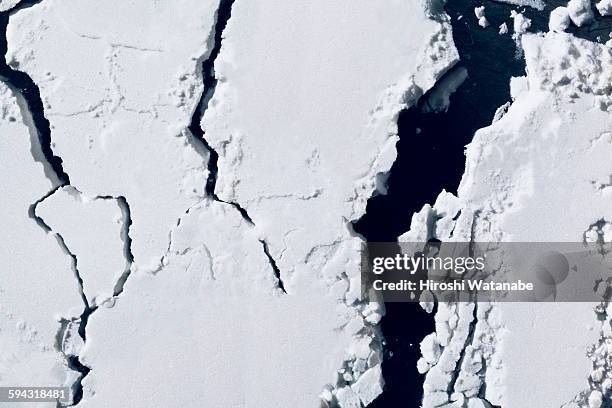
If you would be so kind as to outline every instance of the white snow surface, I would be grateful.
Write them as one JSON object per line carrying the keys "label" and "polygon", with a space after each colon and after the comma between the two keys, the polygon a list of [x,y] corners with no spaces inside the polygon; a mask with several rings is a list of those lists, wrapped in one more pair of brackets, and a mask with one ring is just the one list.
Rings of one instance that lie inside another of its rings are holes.
{"label": "white snow surface", "polygon": [[[56,335],[60,330],[60,319],[68,320],[80,313],[83,306],[76,279],[71,268],[71,258],[62,251],[55,238],[38,225],[35,218],[29,216],[29,208],[54,188],[54,182],[45,176],[45,167],[38,161],[42,155],[35,131],[26,125],[16,98],[4,84],[0,84],[0,159],[2,163],[0,199],[2,211],[0,221],[3,236],[1,254],[4,263],[0,273],[0,386],[8,386],[42,384],[49,386],[69,386],[77,379],[75,373],[67,367],[63,354],[56,349]],[[37,405],[41,407],[55,407],[54,403]],[[33,404],[11,404],[16,407],[25,407]]]}
{"label": "white snow surface", "polygon": [[[208,153],[186,128],[203,90],[200,64],[211,52],[218,1],[109,2],[46,0],[10,17],[7,61],[30,75],[39,88],[52,131],[53,152],[61,157],[72,186],[61,189],[40,203],[44,221],[77,259],[88,301],[101,305],[88,319],[85,344],[74,338],[60,345],[63,352],[78,353],[81,362],[92,369],[84,380],[82,407],[131,407],[202,406],[310,407],[335,397],[346,405],[372,402],[382,390],[380,338],[376,326],[385,310],[380,303],[361,298],[359,281],[360,239],[352,233],[349,222],[361,216],[380,176],[394,162],[398,111],[416,102],[458,59],[447,16],[438,14],[434,3],[383,1],[235,2],[214,68],[218,82],[202,122],[206,139],[220,156],[216,194],[224,203],[206,196]],[[121,198],[130,211],[129,235],[134,261],[126,266],[125,212],[115,207]],[[70,259],[52,239],[53,246],[71,274]],[[128,277],[122,293],[110,297],[118,279]],[[20,210],[46,195],[48,188],[21,205]],[[282,291],[271,262],[276,262],[286,291]],[[82,309],[76,290],[76,310],[68,315],[77,317]],[[103,244],[114,237],[107,247],[84,250],[95,243]],[[231,202],[241,206],[249,214],[247,220]],[[75,287],[77,279],[71,275],[65,284]],[[64,336],[74,335],[74,325],[69,325]],[[34,224],[45,239],[53,237]],[[46,322],[57,331],[58,322]],[[96,263],[104,257],[104,269]]]}
{"label": "white snow surface", "polygon": [[[600,235],[607,243],[612,237],[609,225],[612,214],[609,204],[612,147],[610,143],[612,123],[610,85],[612,74],[612,53],[606,46],[575,38],[570,34],[550,32],[544,35],[525,34],[522,39],[527,66],[527,88],[521,78],[521,92],[514,91],[514,100],[505,115],[488,127],[477,131],[466,152],[466,169],[457,196],[442,191],[433,207],[428,205],[413,217],[411,230],[400,239],[405,241],[434,237],[444,240],[473,241],[552,242],[559,241],[578,242]],[[436,317],[435,339],[442,349],[437,363],[431,366],[431,346],[423,349],[422,371],[427,369],[424,407],[459,406],[454,400],[466,398],[470,407],[482,398],[494,405],[508,406],[585,407],[597,406],[601,398],[612,386],[611,374],[603,368],[612,351],[610,320],[599,321],[594,310],[596,305],[587,303],[515,304],[507,303],[493,304],[479,303],[474,315],[473,304],[440,304]],[[464,346],[471,323],[474,335],[470,343]],[[600,232],[593,224],[602,219],[605,225]],[[484,395],[479,393],[484,382],[487,386]],[[464,359],[459,367],[458,362],[463,349]],[[540,373],[536,382],[533,373]]]}

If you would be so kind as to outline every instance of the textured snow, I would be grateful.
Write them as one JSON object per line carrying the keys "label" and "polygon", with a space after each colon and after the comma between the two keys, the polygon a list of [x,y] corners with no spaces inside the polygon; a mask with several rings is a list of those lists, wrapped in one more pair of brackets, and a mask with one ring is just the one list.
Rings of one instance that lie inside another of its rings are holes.
{"label": "textured snow", "polygon": [[[91,371],[83,380],[84,395],[79,407],[113,407],[209,406],[315,407],[321,399],[352,406],[369,403],[382,392],[381,347],[377,325],[384,311],[383,305],[360,298],[359,270],[361,238],[353,235],[349,222],[360,217],[381,173],[387,172],[394,160],[398,111],[416,102],[458,59],[447,18],[434,3],[358,1],[301,3],[275,2],[235,2],[214,69],[218,81],[202,122],[207,142],[220,154],[216,193],[222,202],[206,195],[208,156],[205,146],[186,130],[202,92],[201,62],[211,54],[218,1],[183,0],[176,2],[67,2],[46,0],[10,17],[7,61],[30,75],[39,88],[52,133],[54,153],[61,157],[72,186],[60,189],[41,203],[42,218],[77,260],[87,300],[100,306],[88,319],[85,344],[74,338],[63,343],[60,349],[77,355]],[[125,253],[127,221],[134,263]],[[117,203],[120,198],[130,210],[130,221]],[[272,263],[277,266],[286,293],[282,290]],[[74,337],[74,326],[67,327],[64,337]],[[127,278],[126,285],[115,291],[118,279]]]}
{"label": "textured snow", "polygon": [[[1,140],[0,157],[2,163],[0,203],[3,210],[0,217],[2,235],[2,258],[4,263],[0,273],[0,364],[0,386],[43,384],[50,386],[60,386],[71,385],[76,376],[67,366],[64,356],[56,347],[56,335],[60,328],[59,319],[69,319],[80,314],[82,304],[77,283],[71,268],[71,259],[62,250],[53,236],[46,233],[28,213],[30,206],[51,191],[55,184],[45,176],[44,166],[36,160],[41,155],[37,137],[34,130],[26,125],[16,98],[4,84],[0,84],[0,136]],[[55,404],[40,404],[46,407],[55,407]]]}
{"label": "textured snow", "polygon": [[[609,79],[612,75],[612,55],[606,46],[575,38],[570,34],[550,32],[544,35],[525,34],[522,39],[527,66],[527,79],[513,79],[513,102],[505,115],[488,127],[477,131],[466,152],[467,165],[457,196],[442,192],[433,207],[427,206],[413,217],[412,229],[401,240],[432,236],[443,240],[506,241],[520,242],[559,241],[577,242],[599,236],[610,240],[606,227],[612,216],[609,204],[609,178],[612,173],[610,135],[612,125],[610,85]],[[429,368],[421,362],[421,369],[427,369],[424,408],[451,402],[459,393],[469,401],[468,406],[480,398],[494,405],[517,407],[529,406],[574,407],[597,406],[600,398],[612,384],[609,371],[603,372],[611,338],[609,317],[601,321],[593,303],[489,304],[480,302],[475,309],[473,304],[440,304],[436,316],[436,341],[441,347],[441,353],[437,363]],[[433,212],[439,220],[432,225],[425,224]],[[432,347],[424,347],[423,358],[427,360]],[[602,227],[595,226],[599,219],[605,221]],[[542,374],[534,381],[533,372]]]}

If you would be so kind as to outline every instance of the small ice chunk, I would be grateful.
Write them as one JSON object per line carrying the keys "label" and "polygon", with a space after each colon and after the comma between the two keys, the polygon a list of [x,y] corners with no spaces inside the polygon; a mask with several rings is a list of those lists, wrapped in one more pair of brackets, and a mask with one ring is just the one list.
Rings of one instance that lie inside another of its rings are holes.
{"label": "small ice chunk", "polygon": [[474,12],[476,16],[478,19],[478,23],[481,27],[485,28],[488,27],[489,23],[485,15],[485,6],[482,6],[474,8]]}
{"label": "small ice chunk", "polygon": [[593,21],[594,15],[591,6],[590,0],[570,0],[567,5],[569,16],[572,21],[576,26],[580,27]]}
{"label": "small ice chunk", "polygon": [[567,30],[571,22],[568,9],[565,7],[557,7],[551,12],[549,20],[549,30],[556,32],[563,32]]}
{"label": "small ice chunk", "polygon": [[510,16],[514,21],[513,27],[514,29],[514,33],[513,37],[516,38],[520,37],[520,35],[524,34],[531,25],[531,20],[527,18],[521,13],[512,10]]}
{"label": "small ice chunk", "polygon": [[600,408],[602,405],[603,401],[603,397],[601,392],[596,390],[593,390],[589,396],[588,400],[589,408]]}
{"label": "small ice chunk", "polygon": [[504,21],[499,27],[499,33],[500,35],[507,34],[508,32],[508,27],[506,23]]}
{"label": "small ice chunk", "polygon": [[430,93],[426,104],[423,108],[423,112],[446,112],[450,104],[450,97],[465,80],[468,76],[468,72],[463,66],[450,72],[442,79],[437,83]]}
{"label": "small ice chunk", "polygon": [[420,346],[420,350],[423,357],[430,365],[435,365],[440,357],[442,351],[435,332],[428,335],[421,341]]}
{"label": "small ice chunk", "polygon": [[384,382],[381,370],[381,366],[378,365],[369,369],[363,373],[352,387],[353,390],[362,402],[364,406],[368,406],[376,397],[382,393]]}
{"label": "small ice chunk", "polygon": [[538,10],[544,10],[545,6],[545,1],[543,0],[499,0],[500,2],[519,6],[526,6],[531,7]]}
{"label": "small ice chunk", "polygon": [[596,4],[596,7],[599,13],[603,16],[607,16],[612,15],[612,0],[602,0]]}
{"label": "small ice chunk", "polygon": [[423,374],[427,372],[431,367],[424,357],[421,357],[417,362],[417,371],[421,374]]}

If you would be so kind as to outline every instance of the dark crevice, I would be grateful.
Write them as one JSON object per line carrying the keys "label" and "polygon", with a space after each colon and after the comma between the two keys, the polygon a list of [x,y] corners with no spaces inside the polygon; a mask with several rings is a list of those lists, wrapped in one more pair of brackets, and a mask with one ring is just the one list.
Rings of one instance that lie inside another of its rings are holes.
{"label": "dark crevice", "polygon": [[134,256],[132,252],[132,240],[129,233],[132,225],[131,209],[128,202],[124,196],[98,196],[94,199],[111,200],[115,200],[120,208],[122,213],[123,222],[122,225],[121,236],[124,243],[124,250],[123,254],[126,261],[126,266],[122,274],[115,284],[113,291],[113,297],[116,297],[123,293],[124,286],[130,275],[132,270],[131,267],[134,261]]}
{"label": "dark crevice", "polygon": [[75,382],[72,387],[72,395],[73,401],[72,405],[76,405],[82,400],[83,394],[83,389],[82,382],[84,378],[88,375],[91,370],[90,368],[82,364],[77,356],[70,355],[67,359],[68,365],[71,369],[82,374]]}
{"label": "dark crevice", "polygon": [[0,13],[0,54],[4,57],[0,59],[0,80],[6,84],[12,91],[21,96],[27,105],[28,113],[31,116],[33,124],[36,130],[42,152],[48,164],[52,169],[60,183],[65,186],[70,184],[69,176],[64,171],[62,165],[62,159],[54,155],[52,148],[53,144],[51,136],[50,124],[44,114],[43,104],[38,86],[34,82],[27,74],[9,66],[6,61],[6,55],[8,46],[6,33],[9,20],[9,16],[39,3],[42,0],[32,1],[24,0],[19,4],[10,10]]}
{"label": "dark crevice", "polygon": [[281,277],[281,273],[274,259],[270,254],[267,242],[263,240],[259,240],[262,244],[265,255],[266,255],[271,266],[277,279],[279,289],[281,289],[283,293],[287,293],[285,289],[283,281]]}
{"label": "dark crevice", "polygon": [[[218,80],[215,74],[215,62],[220,52],[223,38],[223,33],[231,16],[232,8],[235,0],[221,0],[217,13],[216,21],[214,29],[213,47],[208,57],[202,61],[201,68],[201,72],[203,79],[204,89],[201,97],[197,104],[188,127],[189,131],[209,154],[207,167],[209,174],[206,182],[205,191],[208,197],[215,201],[231,205],[236,209],[247,223],[254,226],[255,224],[253,220],[245,209],[237,202],[224,201],[218,197],[215,191],[218,174],[218,162],[219,156],[206,139],[204,130],[201,123],[210,101],[213,96]],[[281,290],[286,293],[279,268],[269,251],[268,244],[264,240],[260,240],[265,254],[268,259],[278,281],[278,285]]]}
{"label": "dark crevice", "polygon": [[[510,77],[525,75],[525,65],[518,55],[516,42],[510,34],[499,36],[497,27],[504,21],[511,27],[510,11],[525,9],[507,4],[485,1],[487,18],[492,25],[486,29],[479,27],[474,12],[475,3],[467,0],[446,1],[445,10],[451,18],[454,42],[460,57],[459,67],[467,69],[468,77],[450,97],[450,104],[446,112],[428,112],[424,108],[431,90],[421,97],[416,105],[401,112],[398,118],[397,158],[392,167],[387,182],[387,193],[376,195],[369,199],[365,215],[353,224],[354,231],[370,242],[396,242],[399,236],[409,230],[412,216],[427,203],[433,204],[442,189],[456,194],[465,166],[464,147],[470,142],[475,131],[492,123],[496,110],[510,100]],[[379,408],[402,406],[421,407],[423,395],[422,386],[424,378],[416,369],[416,362],[420,356],[419,345],[423,337],[435,330],[433,314],[428,314],[417,303],[386,303],[386,312],[380,323],[385,342],[382,370],[385,381],[384,392],[369,406]],[[532,31],[547,30],[549,12],[527,9],[524,14],[532,20]]]}
{"label": "dark crevice", "polygon": [[231,16],[231,12],[234,0],[221,0],[217,13],[216,21],[214,29],[213,47],[208,57],[202,61],[201,68],[201,72],[203,79],[204,88],[203,93],[194,111],[188,128],[192,134],[203,146],[209,154],[208,163],[208,169],[209,173],[205,188],[207,195],[216,199],[215,190],[218,171],[218,154],[210,145],[205,137],[205,133],[201,125],[201,121],[208,107],[208,104],[213,95],[218,81],[215,75],[214,65],[221,48],[223,32]]}

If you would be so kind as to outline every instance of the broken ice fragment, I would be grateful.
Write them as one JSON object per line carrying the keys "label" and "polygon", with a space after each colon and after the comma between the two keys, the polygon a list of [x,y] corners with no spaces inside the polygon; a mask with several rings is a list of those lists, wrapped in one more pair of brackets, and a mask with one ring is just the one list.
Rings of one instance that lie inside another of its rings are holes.
{"label": "broken ice fragment", "polygon": [[513,25],[514,31],[513,38],[517,39],[528,30],[531,25],[531,20],[527,18],[521,13],[512,10],[510,16],[514,20]]}
{"label": "broken ice fragment", "polygon": [[557,32],[563,32],[567,30],[570,26],[571,22],[568,9],[565,7],[557,7],[551,12],[549,20],[549,30]]}
{"label": "broken ice fragment", "polygon": [[486,19],[485,12],[485,6],[482,6],[474,8],[474,12],[478,20],[478,24],[483,28],[486,28],[489,24],[488,20]]}
{"label": "broken ice fragment", "polygon": [[576,26],[580,27],[584,25],[592,22],[594,18],[593,12],[591,8],[591,4],[590,0],[570,0],[567,5],[569,16],[572,21]]}
{"label": "broken ice fragment", "polygon": [[376,366],[371,368],[364,372],[352,387],[364,406],[366,406],[372,402],[382,391],[384,383],[381,370],[381,365]]}

